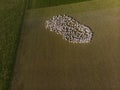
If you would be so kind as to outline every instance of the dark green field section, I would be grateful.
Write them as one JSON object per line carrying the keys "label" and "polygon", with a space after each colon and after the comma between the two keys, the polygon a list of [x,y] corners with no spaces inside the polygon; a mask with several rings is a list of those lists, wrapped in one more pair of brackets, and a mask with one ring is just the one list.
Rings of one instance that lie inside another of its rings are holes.
{"label": "dark green field section", "polygon": [[20,31],[22,23],[24,7],[25,5],[25,0],[0,0],[0,90],[8,90],[9,88],[12,76],[13,69],[16,57],[16,52],[19,41]]}
{"label": "dark green field section", "polygon": [[30,0],[30,6],[31,4],[30,8],[34,8],[47,7],[55,6],[65,4],[75,3],[80,2],[89,1],[91,0]]}

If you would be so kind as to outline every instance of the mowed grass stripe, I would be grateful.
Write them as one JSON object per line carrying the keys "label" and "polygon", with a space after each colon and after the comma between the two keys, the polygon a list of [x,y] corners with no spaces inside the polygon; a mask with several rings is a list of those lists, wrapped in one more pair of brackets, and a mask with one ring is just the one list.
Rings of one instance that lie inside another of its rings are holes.
{"label": "mowed grass stripe", "polygon": [[56,6],[64,4],[76,3],[80,2],[91,1],[89,0],[31,0],[32,4],[31,5],[31,9],[34,8],[35,10],[35,8],[48,7]]}

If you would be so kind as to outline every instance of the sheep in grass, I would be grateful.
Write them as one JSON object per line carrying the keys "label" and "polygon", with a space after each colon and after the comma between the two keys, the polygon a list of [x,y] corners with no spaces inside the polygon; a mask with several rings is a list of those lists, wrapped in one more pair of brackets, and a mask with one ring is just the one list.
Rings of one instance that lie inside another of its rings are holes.
{"label": "sheep in grass", "polygon": [[53,31],[57,33],[58,34],[62,35],[64,40],[66,40],[70,42],[71,43],[89,43],[91,41],[92,37],[92,32],[89,27],[85,26],[86,25],[81,24],[76,20],[71,17],[64,14],[64,15],[53,16],[51,19],[47,20],[46,21],[46,28],[50,30],[51,31]]}

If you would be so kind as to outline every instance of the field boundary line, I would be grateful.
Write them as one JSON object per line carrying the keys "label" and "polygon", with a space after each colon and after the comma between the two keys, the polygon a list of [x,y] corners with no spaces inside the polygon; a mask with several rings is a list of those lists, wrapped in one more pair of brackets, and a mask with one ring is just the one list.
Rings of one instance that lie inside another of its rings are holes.
{"label": "field boundary line", "polygon": [[24,20],[26,10],[28,9],[29,3],[30,0],[24,0],[24,5],[22,14],[20,24],[18,32],[19,30],[18,34],[17,41],[16,45],[17,43],[16,47],[17,45],[15,52],[16,53],[14,57],[14,61],[15,60],[13,64],[12,66],[11,64],[11,70],[12,68],[11,73],[10,78],[11,76],[10,80],[10,84],[8,86],[8,90],[13,90],[11,89],[12,87],[12,82],[14,75],[15,66],[17,58],[18,51],[21,37],[22,28]]}

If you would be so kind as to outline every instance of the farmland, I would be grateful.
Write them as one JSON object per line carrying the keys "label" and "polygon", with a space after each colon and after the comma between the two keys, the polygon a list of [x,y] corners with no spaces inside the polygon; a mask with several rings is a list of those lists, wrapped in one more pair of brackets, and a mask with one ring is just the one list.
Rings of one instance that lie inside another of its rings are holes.
{"label": "farmland", "polygon": [[48,7],[61,5],[66,4],[75,3],[80,2],[89,1],[91,0],[30,0],[30,3],[31,7],[29,8],[34,8],[35,10],[35,8]]}
{"label": "farmland", "polygon": [[[13,76],[13,70],[16,57],[17,53],[17,49],[19,42],[20,34],[22,26],[22,22],[24,17],[25,6],[27,7],[25,8],[30,8],[33,3],[31,1],[33,0],[21,0],[23,1],[15,0],[1,0],[0,3],[0,22],[1,20],[0,25],[0,90],[7,90],[9,89],[11,80]],[[43,6],[48,6],[46,5],[50,6],[55,4],[55,5],[57,4],[58,6],[58,2],[56,2],[56,4],[52,1],[51,5],[50,3],[48,4],[44,4]],[[42,7],[40,3],[37,7]],[[38,0],[37,2],[34,4],[37,4]],[[48,1],[46,1],[47,3],[48,3]]]}
{"label": "farmland", "polygon": [[24,8],[25,2],[24,0],[0,0],[0,90],[8,90],[8,88],[9,88],[12,77],[13,69],[16,57],[17,45],[18,47],[20,32],[20,28],[22,21]]}
{"label": "farmland", "polygon": [[[120,5],[119,0],[102,0],[102,2],[99,0],[95,0],[77,3],[71,4],[60,5],[60,6],[49,7],[37,5],[37,0],[35,5],[34,0],[31,5],[37,6],[33,9],[29,9],[26,13],[21,34],[20,43],[18,51],[17,59],[14,72],[14,76],[11,89],[14,90],[120,90],[120,74],[119,70],[120,66],[120,57],[119,53],[120,53],[119,47],[120,43],[119,38],[120,40],[120,25],[119,27],[120,21]],[[60,35],[56,35],[56,34],[45,29],[45,21],[55,15],[59,15],[60,14],[65,14],[69,15],[73,17],[85,25],[89,25],[94,33],[93,39],[91,43],[85,44],[72,44],[62,39]],[[43,8],[37,8],[41,7]]]}

